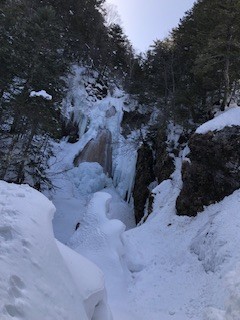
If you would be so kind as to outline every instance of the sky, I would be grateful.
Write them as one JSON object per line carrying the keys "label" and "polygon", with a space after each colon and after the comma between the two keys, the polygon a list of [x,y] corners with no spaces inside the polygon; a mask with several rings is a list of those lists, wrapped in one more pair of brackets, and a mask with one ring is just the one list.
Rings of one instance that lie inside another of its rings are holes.
{"label": "sky", "polygon": [[108,3],[111,3],[116,5],[122,21],[122,27],[137,51],[144,51],[157,39],[163,39],[167,37],[172,28],[177,26],[179,21],[183,16],[186,11],[192,8],[194,0],[107,0]]}

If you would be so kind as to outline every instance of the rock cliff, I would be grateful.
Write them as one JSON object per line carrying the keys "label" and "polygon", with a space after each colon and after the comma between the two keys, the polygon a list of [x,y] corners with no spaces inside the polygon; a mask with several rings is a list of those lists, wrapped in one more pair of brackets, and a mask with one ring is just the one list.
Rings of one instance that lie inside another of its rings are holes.
{"label": "rock cliff", "polygon": [[226,127],[219,131],[210,131],[204,134],[194,134],[191,138],[189,142],[190,153],[189,157],[190,161],[183,162],[182,172],[183,186],[179,196],[176,202],[176,208],[179,215],[195,216],[199,212],[203,211],[204,207],[221,200],[240,187],[240,126],[235,126],[231,127]]}

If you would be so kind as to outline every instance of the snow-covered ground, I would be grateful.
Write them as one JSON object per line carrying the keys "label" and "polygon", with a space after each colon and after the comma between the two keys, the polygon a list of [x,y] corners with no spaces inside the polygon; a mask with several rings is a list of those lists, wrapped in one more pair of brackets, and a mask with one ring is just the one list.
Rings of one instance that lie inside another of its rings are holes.
{"label": "snow-covered ground", "polygon": [[[217,314],[225,314],[212,309],[225,310],[225,304],[228,304],[229,294],[227,287],[229,283],[229,274],[233,269],[237,272],[240,259],[240,253],[237,249],[237,244],[240,240],[240,219],[239,215],[240,201],[240,190],[236,192],[219,203],[208,207],[205,211],[194,218],[175,216],[175,199],[179,192],[180,181],[176,172],[172,179],[165,181],[154,190],[156,194],[153,212],[145,224],[138,228],[127,231],[124,235],[124,241],[127,261],[132,271],[132,280],[129,285],[130,303],[137,314],[136,318],[156,320],[161,318],[165,320],[170,319],[181,320],[192,319],[197,320],[208,319],[239,319],[239,306],[237,302],[239,280],[230,274],[231,291],[235,297],[235,302],[230,314],[228,310],[228,316],[222,318]],[[238,314],[236,318],[231,316],[234,312]]]}

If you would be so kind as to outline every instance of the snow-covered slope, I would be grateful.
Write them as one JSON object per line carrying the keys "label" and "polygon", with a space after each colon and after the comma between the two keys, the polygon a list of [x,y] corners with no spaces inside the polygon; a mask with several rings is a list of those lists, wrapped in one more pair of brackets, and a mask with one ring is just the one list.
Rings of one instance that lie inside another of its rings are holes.
{"label": "snow-covered slope", "polygon": [[0,319],[6,320],[14,318],[28,320],[70,320],[111,319],[111,315],[106,302],[106,297],[102,272],[94,265],[62,244],[55,241],[52,229],[52,220],[55,209],[51,202],[44,196],[35,190],[25,185],[19,186],[0,181],[0,206],[1,210],[0,233]]}
{"label": "snow-covered slope", "polygon": [[[236,245],[240,240],[240,218],[239,214],[240,202],[240,191],[236,191],[233,195],[227,197],[220,203],[210,206],[202,213],[195,218],[177,216],[175,212],[175,200],[179,191],[180,181],[176,174],[172,180],[166,180],[154,190],[156,194],[153,213],[145,224],[138,228],[128,231],[124,235],[124,240],[127,256],[128,265],[132,271],[132,280],[129,288],[131,305],[137,310],[137,318],[156,320],[160,317],[165,320],[170,319],[181,320],[192,319],[196,320],[209,319],[240,319],[232,317],[228,310],[228,317],[218,318],[217,315],[225,313],[211,308],[225,309],[225,303],[230,299],[226,286],[226,277],[230,271],[237,270],[240,259],[240,254],[237,249]],[[236,299],[231,314],[237,309],[239,312],[239,306],[237,302],[238,293],[238,279],[230,276],[231,282],[236,284],[231,284],[232,294]]]}
{"label": "snow-covered slope", "polygon": [[196,133],[200,134],[204,134],[208,132],[209,131],[219,131],[223,129],[224,127],[229,126],[240,126],[240,107],[235,104],[233,104],[224,111],[225,112],[220,112],[216,117],[200,126],[196,131]]}

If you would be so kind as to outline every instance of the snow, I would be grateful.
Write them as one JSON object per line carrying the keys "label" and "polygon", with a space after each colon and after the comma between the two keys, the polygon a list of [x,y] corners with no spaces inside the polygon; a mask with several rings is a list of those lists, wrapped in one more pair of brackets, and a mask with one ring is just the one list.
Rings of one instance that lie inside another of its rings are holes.
{"label": "snow", "polygon": [[221,113],[218,115],[213,119],[205,123],[199,127],[196,131],[197,134],[204,134],[210,131],[219,131],[223,129],[224,127],[229,126],[240,126],[240,107],[236,106],[232,106],[229,108],[227,108],[225,112]]}
{"label": "snow", "polygon": [[93,162],[94,163],[85,162],[81,163],[80,163],[78,167],[74,167],[70,172],[69,170],[69,177],[74,184],[78,190],[80,194],[87,195],[101,190],[108,186],[111,186],[112,182],[108,177],[104,174],[102,166],[100,164]]}
{"label": "snow", "polygon": [[44,90],[39,90],[41,91],[32,91],[30,92],[30,96],[31,98],[36,97],[41,97],[46,100],[50,100],[48,101],[52,100],[52,96],[49,94]]}
{"label": "snow", "polygon": [[88,260],[75,252],[56,240],[57,245],[60,252],[63,257],[66,264],[80,292],[83,299],[83,303],[89,320],[94,318],[92,317],[96,317],[96,319],[105,319],[112,320],[111,312],[108,306],[103,274],[98,268]]}
{"label": "snow", "polygon": [[127,291],[127,283],[129,272],[127,269],[124,259],[124,251],[122,239],[122,235],[125,229],[125,225],[118,220],[113,219],[109,220],[107,217],[111,195],[105,192],[98,192],[93,195],[79,228],[74,234],[68,243],[71,248],[85,256],[103,270],[108,290],[108,297],[114,312],[114,319],[127,319],[123,313],[130,314],[130,309],[127,313],[127,301],[125,301],[125,294]]}
{"label": "snow", "polygon": [[0,237],[0,318],[5,320],[14,318],[28,320],[56,319],[77,320],[89,320],[94,318],[93,314],[98,315],[98,319],[112,319],[107,304],[102,272],[94,265],[62,244],[55,242],[51,223],[55,209],[52,203],[44,196],[35,190],[25,185],[20,186],[0,181],[0,202],[1,214]]}
{"label": "snow", "polygon": [[[181,158],[176,161],[176,171],[170,179],[163,182],[153,190],[155,197],[153,212],[144,224],[139,227],[126,231],[123,223],[116,219],[111,211],[111,201],[116,195],[111,188],[106,188],[104,192],[98,192],[92,195],[77,231],[75,231],[68,242],[69,248],[54,239],[51,226],[51,221],[55,208],[43,195],[27,186],[18,186],[0,181],[1,218],[0,241],[0,309],[2,319],[10,319],[14,317],[20,319],[89,319],[102,320],[111,319],[111,314],[106,301],[103,274],[90,260],[99,266],[104,274],[109,301],[114,320],[146,320],[172,319],[177,320],[239,320],[240,305],[239,296],[240,254],[236,247],[240,240],[240,220],[239,215],[240,189],[219,203],[207,207],[204,212],[194,218],[175,216],[175,201],[181,186],[180,172]],[[112,203],[117,211],[120,199],[116,203]]]}
{"label": "snow", "polygon": [[[108,275],[112,278],[114,272],[118,275],[117,280],[121,277],[122,272],[121,262],[122,264],[123,247],[121,239],[121,236],[125,229],[125,225],[118,220],[113,219],[109,220],[107,217],[107,213],[111,197],[110,194],[103,192],[99,192],[94,194],[88,205],[88,207],[79,228],[68,242],[68,245],[75,250],[96,263],[101,269],[110,270],[104,274]],[[110,281],[106,277],[106,282],[115,289],[114,281]]]}
{"label": "snow", "polygon": [[[156,193],[153,212],[145,224],[135,229],[130,230],[124,233],[124,240],[127,264],[132,273],[132,280],[129,286],[130,296],[129,303],[137,312],[136,318],[156,320],[161,316],[164,320],[171,319],[181,320],[192,319],[198,320],[211,319],[210,314],[222,314],[227,299],[231,300],[225,288],[226,282],[225,278],[229,271],[234,270],[239,262],[240,254],[236,250],[236,245],[240,240],[240,220],[239,215],[240,191],[236,191],[232,196],[227,197],[218,204],[212,205],[205,209],[205,212],[195,218],[183,217],[176,216],[175,209],[175,201],[180,185],[179,176],[176,171],[172,178],[165,181],[152,192]],[[235,298],[237,284],[235,279],[234,290]],[[228,319],[236,319],[231,315]],[[234,307],[237,311],[237,302]]]}

